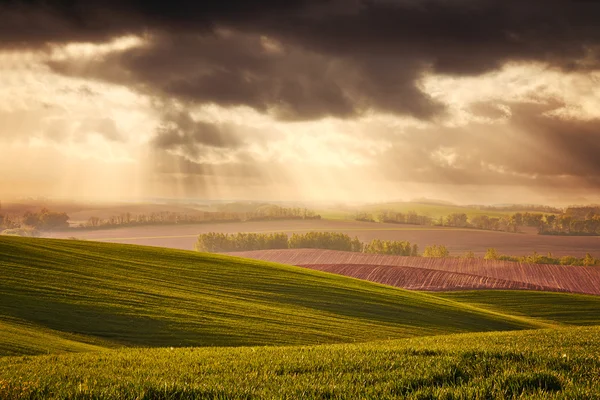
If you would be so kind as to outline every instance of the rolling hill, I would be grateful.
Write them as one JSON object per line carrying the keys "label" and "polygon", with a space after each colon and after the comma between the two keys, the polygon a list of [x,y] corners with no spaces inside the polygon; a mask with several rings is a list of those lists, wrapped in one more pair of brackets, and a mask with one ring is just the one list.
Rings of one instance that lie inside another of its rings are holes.
{"label": "rolling hill", "polygon": [[118,347],[290,345],[363,341],[462,332],[507,330],[543,327],[548,325],[524,318],[510,316],[422,293],[406,291],[340,276],[296,267],[224,256],[149,247],[66,240],[0,237],[0,322],[11,335],[0,335],[0,354],[30,354]]}
{"label": "rolling hill", "polygon": [[437,293],[438,297],[447,298],[478,307],[512,315],[518,315],[535,319],[541,322],[580,326],[593,325],[600,325],[600,296],[529,291],[510,291],[497,290],[493,291],[464,291]]}

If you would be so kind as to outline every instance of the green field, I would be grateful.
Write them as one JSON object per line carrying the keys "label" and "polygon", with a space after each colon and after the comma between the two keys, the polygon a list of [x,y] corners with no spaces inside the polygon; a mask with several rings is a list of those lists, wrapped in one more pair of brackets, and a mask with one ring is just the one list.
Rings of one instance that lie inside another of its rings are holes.
{"label": "green field", "polygon": [[465,291],[442,293],[438,294],[439,296],[477,307],[512,315],[518,315],[536,320],[544,323],[562,325],[577,325],[581,326],[600,325],[600,296],[529,291],[499,291]]}
{"label": "green field", "polygon": [[0,237],[0,252],[3,256],[0,271],[0,322],[15,332],[39,332],[52,338],[44,349],[33,339],[21,342],[18,334],[0,336],[0,354],[31,353],[61,351],[69,348],[69,343],[74,342],[74,352],[82,343],[109,347],[132,346],[227,346],[311,344],[362,341],[462,332],[508,330],[547,326],[531,320],[478,309],[427,294],[406,291],[349,278],[294,267],[216,255],[138,246],[63,240]]}
{"label": "green field", "polygon": [[600,359],[597,345],[600,341],[600,329],[596,327],[502,333],[466,334],[369,343],[304,347],[270,347],[159,349],[132,349],[106,352],[28,357],[0,357],[0,398],[9,399],[296,399],[510,399],[514,398],[591,400],[600,398]]}
{"label": "green field", "polygon": [[67,240],[0,237],[0,399],[356,399],[476,399],[513,398],[600,399],[600,326],[578,327],[571,326],[600,324],[600,297],[556,293],[501,291],[437,293],[418,293],[296,267],[223,256],[139,246]]}

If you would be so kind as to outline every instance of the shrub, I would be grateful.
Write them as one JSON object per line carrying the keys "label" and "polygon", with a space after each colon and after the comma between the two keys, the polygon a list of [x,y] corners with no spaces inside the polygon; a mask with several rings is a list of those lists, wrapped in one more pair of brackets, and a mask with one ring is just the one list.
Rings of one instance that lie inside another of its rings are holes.
{"label": "shrub", "polygon": [[424,257],[445,258],[450,256],[448,249],[445,246],[441,245],[434,245],[430,246],[427,246],[424,251],[423,254]]}
{"label": "shrub", "polygon": [[488,248],[484,257],[485,260],[498,260],[500,257],[496,249],[494,248]]}

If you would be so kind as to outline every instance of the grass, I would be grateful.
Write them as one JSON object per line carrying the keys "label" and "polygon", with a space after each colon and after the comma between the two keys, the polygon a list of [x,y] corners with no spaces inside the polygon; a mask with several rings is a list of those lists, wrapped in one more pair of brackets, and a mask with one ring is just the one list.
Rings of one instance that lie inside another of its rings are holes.
{"label": "grass", "polygon": [[504,314],[517,315],[533,319],[544,323],[562,325],[577,325],[581,326],[592,325],[600,325],[600,296],[530,291],[509,291],[465,291],[438,293],[438,296],[481,308],[499,312]]}
{"label": "grass", "polygon": [[25,323],[21,321],[16,321],[3,317],[0,323],[0,355],[8,355],[39,354],[48,353],[50,349],[54,352],[68,352],[99,351],[104,349],[105,344],[100,340],[53,330],[40,326]]}
{"label": "grass", "polygon": [[86,350],[87,346],[114,347],[302,345],[376,340],[464,332],[510,330],[547,326],[528,319],[485,310],[427,294],[411,292],[340,276],[295,267],[239,258],[149,247],[66,240],[0,237],[0,323],[10,328],[11,335],[0,335],[0,355],[23,354]]}
{"label": "grass", "polygon": [[[138,246],[62,240],[0,237],[0,356],[0,400],[71,399],[357,399],[600,399],[600,326],[574,327],[569,325],[597,325],[600,320],[600,297],[558,293],[502,291],[457,292],[429,294],[412,292],[340,276],[283,265],[231,257]],[[544,327],[553,329],[522,330]]]}
{"label": "grass", "polygon": [[0,398],[7,399],[319,399],[509,399],[517,398],[538,399],[600,399],[600,361],[597,345],[600,341],[600,327],[494,333],[464,334],[358,344],[326,345],[307,347],[183,348],[132,349],[94,353],[25,357],[0,357]]}

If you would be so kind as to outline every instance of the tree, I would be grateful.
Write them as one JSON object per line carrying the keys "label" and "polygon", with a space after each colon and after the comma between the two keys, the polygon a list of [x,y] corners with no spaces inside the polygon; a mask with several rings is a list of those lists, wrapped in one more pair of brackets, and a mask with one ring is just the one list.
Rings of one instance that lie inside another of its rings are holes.
{"label": "tree", "polygon": [[545,216],[546,223],[550,231],[554,231],[555,229],[555,224],[557,219],[556,215],[552,214],[549,214]]}
{"label": "tree", "polygon": [[430,246],[426,246],[424,251],[423,254],[424,257],[445,258],[450,256],[448,249],[445,246],[441,245],[434,245]]}
{"label": "tree", "polygon": [[39,223],[38,228],[42,230],[50,230],[65,229],[69,227],[69,222],[68,224],[69,216],[65,213],[53,212],[47,209],[43,209],[39,217]]}
{"label": "tree", "polygon": [[494,248],[488,248],[484,257],[485,260],[498,260],[500,257],[496,249]]}
{"label": "tree", "polygon": [[598,260],[595,259],[590,253],[586,253],[586,255],[584,259],[583,260],[583,265],[586,266],[592,266],[596,265]]}
{"label": "tree", "polygon": [[22,223],[27,226],[34,227],[38,227],[39,225],[39,214],[30,212],[31,211],[26,211],[23,216]]}
{"label": "tree", "polygon": [[464,213],[454,213],[449,215],[448,215],[446,219],[446,225],[456,227],[466,227],[467,225],[467,220],[468,222],[467,215]]}

